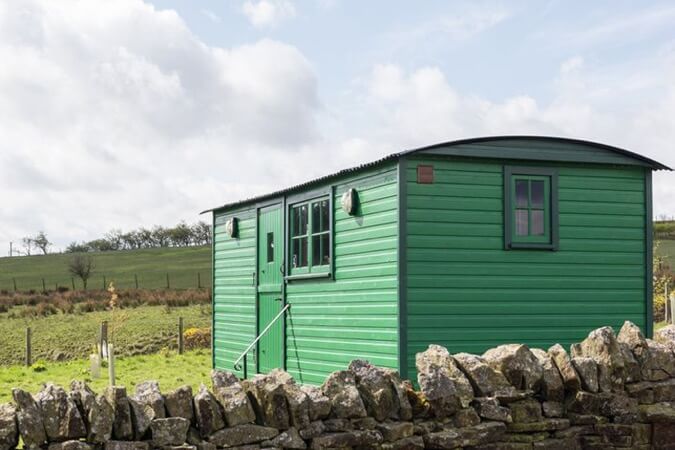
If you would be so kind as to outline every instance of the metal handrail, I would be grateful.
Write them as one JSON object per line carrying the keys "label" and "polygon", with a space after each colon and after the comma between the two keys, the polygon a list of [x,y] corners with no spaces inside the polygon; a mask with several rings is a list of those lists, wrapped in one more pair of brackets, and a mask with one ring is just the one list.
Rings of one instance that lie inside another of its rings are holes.
{"label": "metal handrail", "polygon": [[283,309],[275,316],[263,330],[251,343],[241,355],[235,360],[234,365],[234,369],[238,371],[242,369],[242,367],[240,364],[241,360],[244,359],[247,354],[257,343],[265,334],[271,327],[291,306],[291,303],[285,305]]}

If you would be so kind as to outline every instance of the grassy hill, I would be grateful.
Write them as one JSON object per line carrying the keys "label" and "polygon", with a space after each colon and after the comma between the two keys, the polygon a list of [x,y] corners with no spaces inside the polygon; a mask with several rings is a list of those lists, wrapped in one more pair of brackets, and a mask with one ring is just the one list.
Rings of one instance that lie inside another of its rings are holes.
{"label": "grassy hill", "polygon": [[25,327],[30,326],[32,330],[32,338],[33,360],[69,359],[86,357],[95,346],[101,321],[109,321],[109,336],[114,335],[114,342],[119,356],[126,355],[154,353],[165,347],[175,348],[177,340],[178,318],[183,317],[184,329],[193,328],[206,328],[211,326],[211,306],[194,305],[189,307],[169,308],[158,306],[146,306],[117,311],[115,320],[109,311],[100,311],[81,314],[58,314],[37,318],[9,317],[0,313],[0,334],[2,338],[0,348],[0,366],[20,363],[24,357]]}
{"label": "grassy hill", "polygon": [[[167,288],[167,273],[170,287],[179,289],[196,287],[200,277],[202,287],[211,285],[211,246],[199,247],[163,248],[91,253],[95,266],[94,273],[89,281],[88,289],[102,289],[105,276],[106,283],[113,280],[118,288],[134,288],[136,275],[139,287],[148,289]],[[43,290],[42,278],[47,289],[52,291],[57,285],[72,288],[72,280],[68,270],[68,264],[73,254],[55,254],[49,255],[10,257],[0,258],[0,290],[14,290],[14,279],[18,290],[25,291],[30,289]],[[82,288],[81,282],[76,279],[75,283],[77,290]]]}
{"label": "grassy hill", "polygon": [[657,254],[664,257],[672,269],[675,269],[675,240],[659,240],[658,243]]}

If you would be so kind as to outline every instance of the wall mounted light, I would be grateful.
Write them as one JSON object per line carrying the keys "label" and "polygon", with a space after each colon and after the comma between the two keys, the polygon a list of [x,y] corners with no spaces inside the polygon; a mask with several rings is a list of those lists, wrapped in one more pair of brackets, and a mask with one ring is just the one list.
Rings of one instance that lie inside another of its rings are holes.
{"label": "wall mounted light", "polygon": [[355,215],[357,210],[358,204],[358,195],[356,189],[351,188],[343,193],[341,200],[341,204],[343,211],[350,215]]}
{"label": "wall mounted light", "polygon": [[237,238],[238,236],[238,219],[235,217],[231,217],[233,218],[228,219],[225,224],[226,233],[232,238]]}

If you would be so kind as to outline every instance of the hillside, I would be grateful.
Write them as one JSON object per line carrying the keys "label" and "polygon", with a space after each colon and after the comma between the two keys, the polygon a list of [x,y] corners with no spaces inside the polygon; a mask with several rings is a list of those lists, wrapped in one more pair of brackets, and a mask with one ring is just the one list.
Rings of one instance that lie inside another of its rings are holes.
{"label": "hillside", "polygon": [[675,240],[659,240],[658,243],[657,254],[664,257],[672,269],[675,269]]}
{"label": "hillside", "polygon": [[[169,277],[170,287],[179,289],[197,287],[198,277],[201,278],[201,287],[211,286],[211,246],[200,247],[175,247],[90,253],[95,265],[94,273],[89,282],[88,289],[102,289],[104,277],[107,282],[113,280],[118,288],[135,288],[135,274],[138,279],[138,284],[141,289],[167,288],[167,273]],[[14,290],[14,278],[18,290],[42,290],[42,278],[48,290],[54,290],[57,285],[72,288],[72,280],[68,270],[68,264],[73,254],[55,254],[54,255],[7,257],[0,258],[0,290]],[[75,280],[77,290],[82,288],[81,281]]]}

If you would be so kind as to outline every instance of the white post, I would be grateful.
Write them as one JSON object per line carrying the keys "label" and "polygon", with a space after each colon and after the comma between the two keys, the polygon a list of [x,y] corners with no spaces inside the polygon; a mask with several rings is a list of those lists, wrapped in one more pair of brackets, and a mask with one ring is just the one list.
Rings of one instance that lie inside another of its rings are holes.
{"label": "white post", "polygon": [[667,324],[672,321],[672,319],[668,320],[671,315],[670,313],[669,315],[669,303],[668,282],[666,282],[664,288],[664,315],[665,323]]}
{"label": "white post", "polygon": [[675,311],[675,293],[671,293],[670,296],[671,314],[671,324],[675,324],[675,320],[673,320],[673,316],[672,311]]}
{"label": "white post", "polygon": [[115,367],[114,369],[115,361],[113,344],[109,342],[108,346],[108,363],[109,385],[114,387],[115,383]]}

